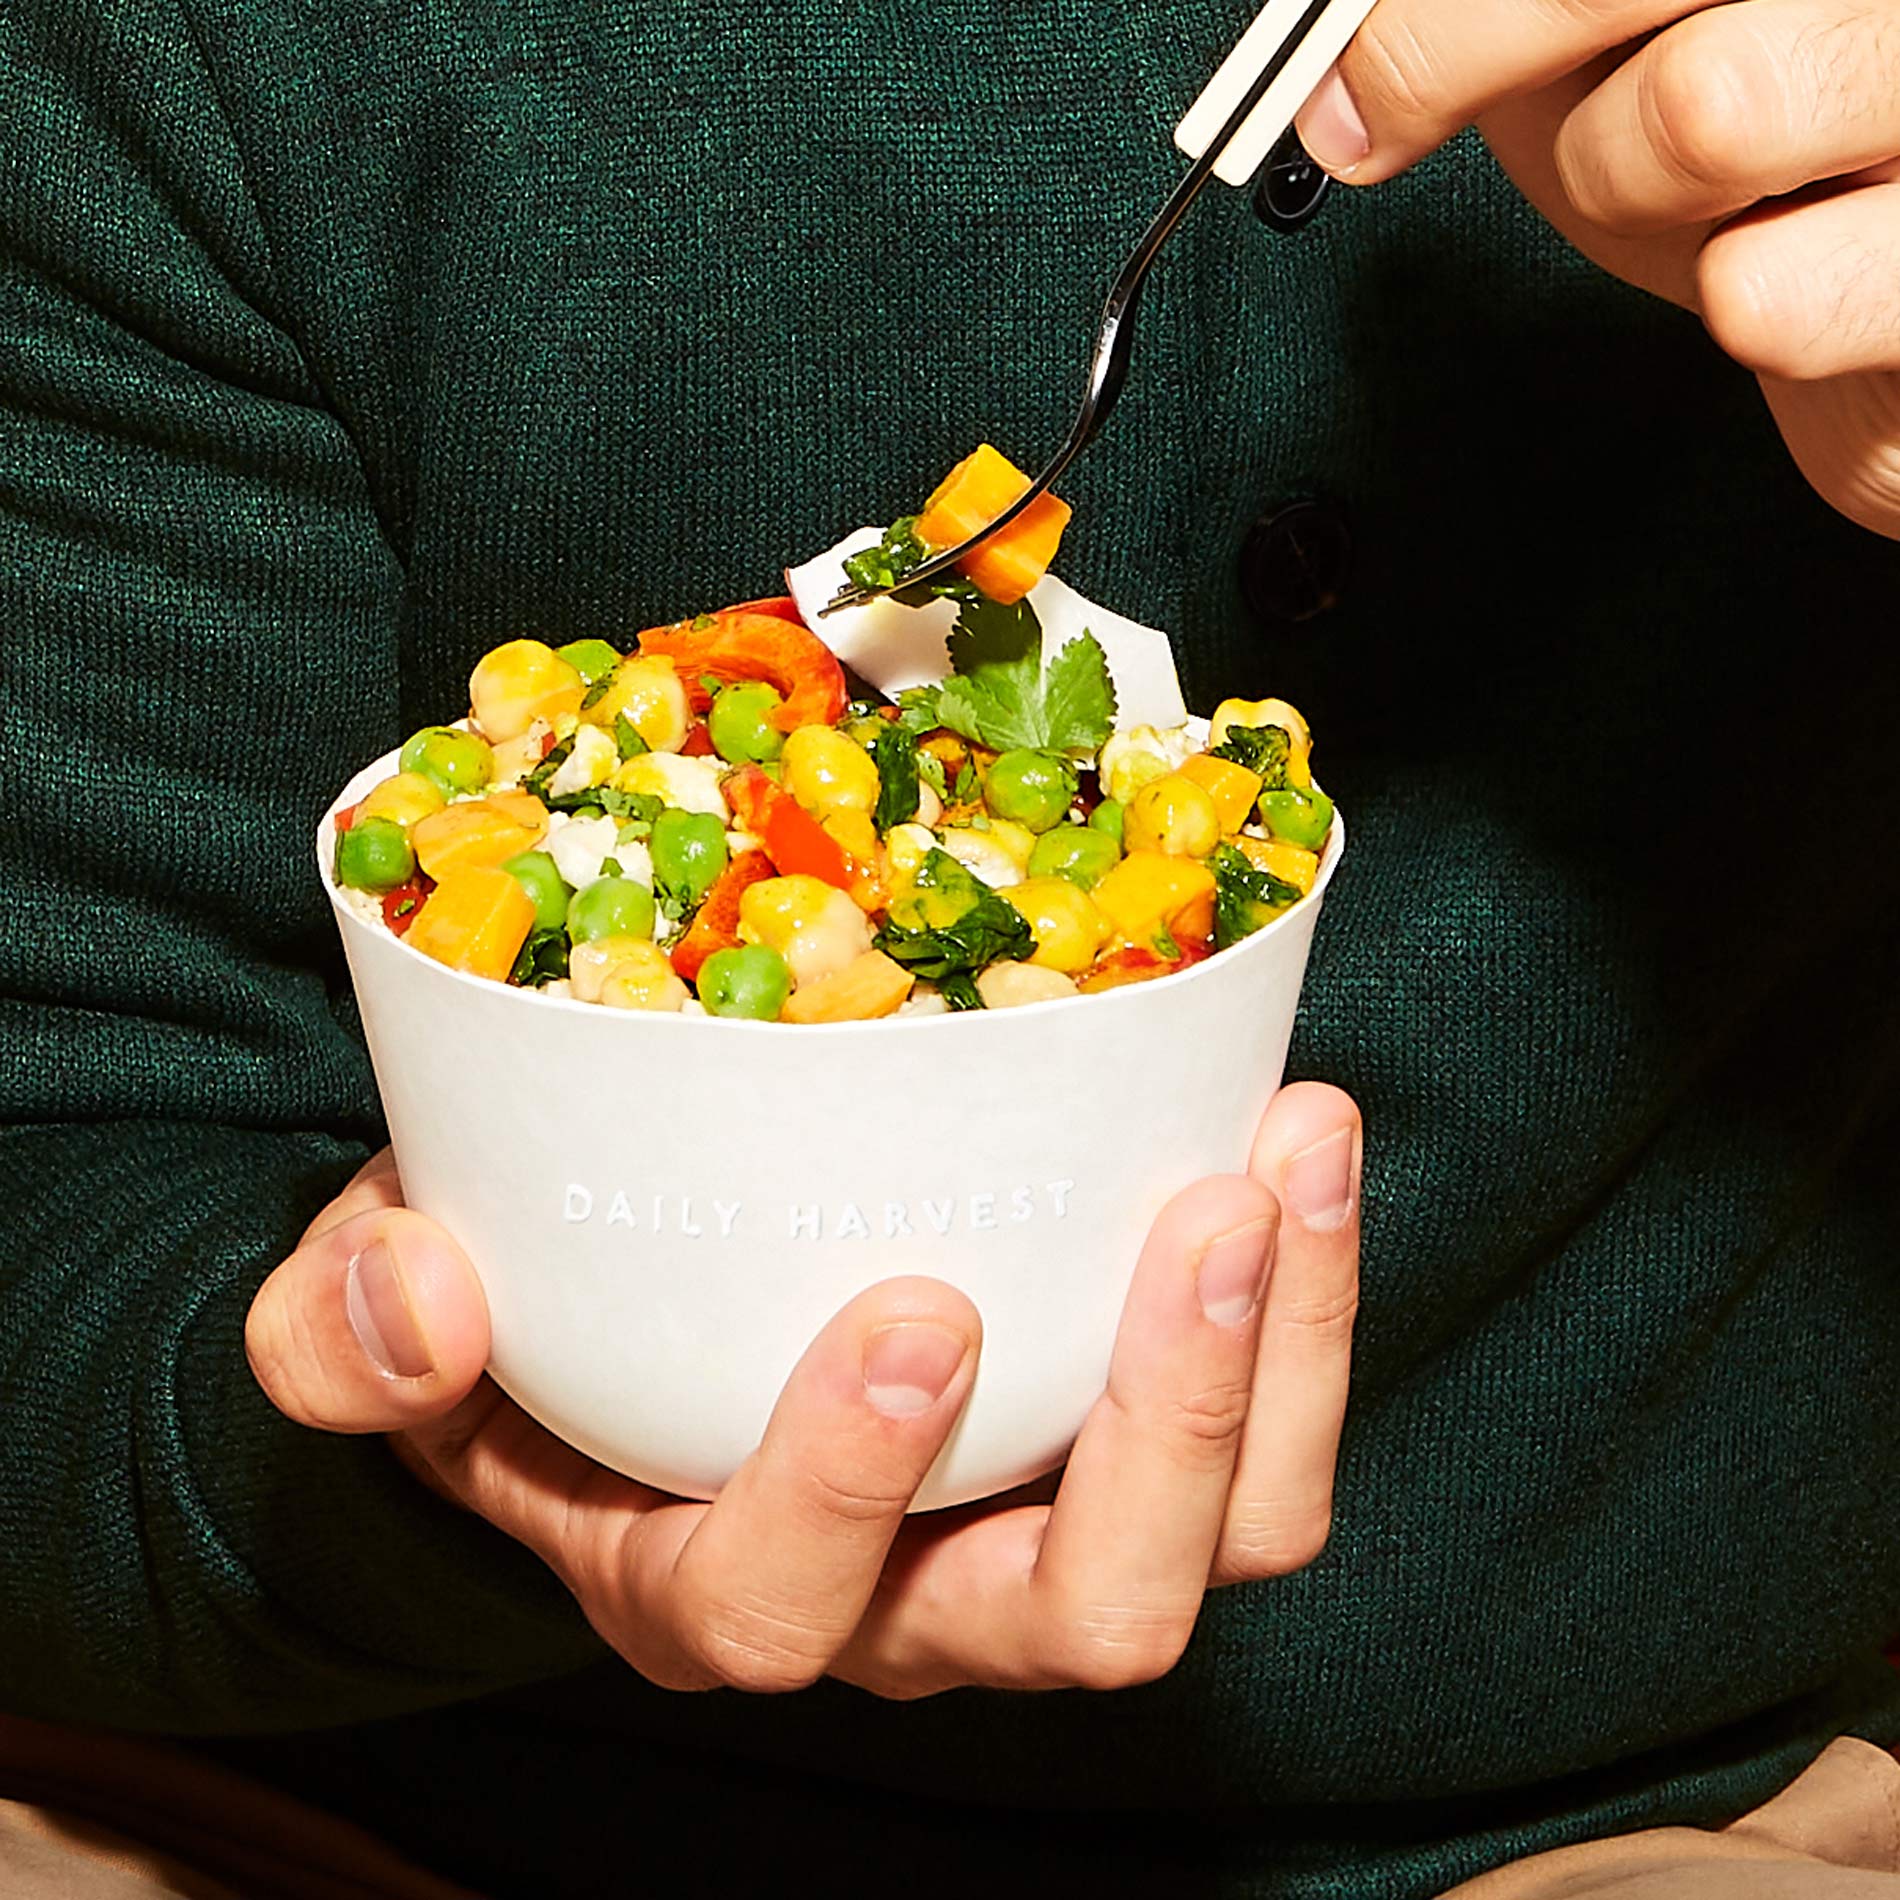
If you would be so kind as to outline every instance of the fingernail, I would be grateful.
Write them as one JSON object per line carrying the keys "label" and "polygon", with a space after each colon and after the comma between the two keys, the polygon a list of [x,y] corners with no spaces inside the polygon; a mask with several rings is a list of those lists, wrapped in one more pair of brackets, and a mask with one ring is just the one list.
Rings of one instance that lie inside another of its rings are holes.
{"label": "fingernail", "polygon": [[1246,1319],[1253,1311],[1264,1288],[1271,1259],[1270,1240],[1273,1222],[1262,1218],[1215,1238],[1201,1256],[1197,1276],[1197,1291],[1206,1317],[1217,1325],[1232,1326]]}
{"label": "fingernail", "polygon": [[1282,1175],[1284,1196],[1304,1228],[1311,1232],[1333,1232],[1344,1224],[1353,1211],[1357,1196],[1358,1148],[1355,1129],[1347,1125],[1289,1158]]}
{"label": "fingernail", "polygon": [[424,1376],[433,1369],[433,1360],[387,1245],[375,1240],[351,1261],[347,1277],[346,1308],[351,1325],[365,1352],[389,1375],[404,1379]]}
{"label": "fingernail", "polygon": [[1370,139],[1364,123],[1336,66],[1317,87],[1300,118],[1299,135],[1309,155],[1325,170],[1336,175],[1349,175],[1370,153]]}
{"label": "fingernail", "polygon": [[930,1323],[906,1323],[879,1329],[866,1340],[862,1368],[866,1399],[877,1412],[892,1418],[914,1417],[928,1410],[940,1399],[968,1352],[968,1342],[960,1335]]}

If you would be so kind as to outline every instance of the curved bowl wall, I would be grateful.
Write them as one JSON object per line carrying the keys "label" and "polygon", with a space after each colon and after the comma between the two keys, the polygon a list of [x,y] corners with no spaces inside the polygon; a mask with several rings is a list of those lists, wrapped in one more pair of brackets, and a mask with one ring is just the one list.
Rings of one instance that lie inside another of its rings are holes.
{"label": "curved bowl wall", "polygon": [[[986,1337],[971,1401],[915,1505],[940,1508],[1013,1486],[1058,1465],[1103,1385],[1117,1320],[1145,1229],[1167,1198],[1200,1175],[1243,1169],[1254,1125],[1278,1087],[1321,897],[1344,849],[1336,822],[1314,894],[1248,939],[1181,974],[1080,999],[999,1011],[811,1027],[605,1010],[452,972],[354,914],[331,884],[332,814],[325,814],[316,847],[338,920],[408,1202],[453,1232],[478,1268],[492,1312],[494,1378],[545,1426],[606,1465],[677,1495],[710,1497],[757,1444],[784,1379],[816,1332],[856,1293],[889,1276],[926,1273],[959,1286],[981,1311]],[[331,813],[395,770],[393,754],[355,777]]]}

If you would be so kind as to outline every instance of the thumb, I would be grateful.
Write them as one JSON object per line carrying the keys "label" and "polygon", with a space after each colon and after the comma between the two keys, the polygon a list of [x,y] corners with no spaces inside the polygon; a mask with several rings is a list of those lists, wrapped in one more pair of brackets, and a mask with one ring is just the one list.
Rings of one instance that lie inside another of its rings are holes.
{"label": "thumb", "polygon": [[275,1407],[298,1423],[351,1433],[398,1431],[452,1410],[479,1380],[489,1351],[489,1317],[479,1280],[461,1248],[436,1224],[405,1208],[382,1208],[355,1216],[310,1237],[268,1277],[252,1304],[246,1327],[246,1350],[253,1372]]}

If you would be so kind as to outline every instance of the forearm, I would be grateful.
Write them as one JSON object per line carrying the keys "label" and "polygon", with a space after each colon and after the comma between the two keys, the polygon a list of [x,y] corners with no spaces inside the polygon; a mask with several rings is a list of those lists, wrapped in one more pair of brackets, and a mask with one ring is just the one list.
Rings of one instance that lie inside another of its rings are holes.
{"label": "forearm", "polygon": [[118,1123],[92,1127],[13,1128],[0,1135],[0,1159],[12,1201],[0,1274],[0,1386],[9,1430],[0,1439],[0,1676],[10,1708],[42,1716],[185,1732],[307,1726],[415,1708],[563,1670],[598,1652],[559,1584],[516,1544],[418,1486],[377,1437],[335,1438],[293,1427],[267,1404],[244,1362],[241,1329],[251,1294],[297,1231],[362,1158],[353,1144],[321,1135],[271,1135],[205,1126]]}

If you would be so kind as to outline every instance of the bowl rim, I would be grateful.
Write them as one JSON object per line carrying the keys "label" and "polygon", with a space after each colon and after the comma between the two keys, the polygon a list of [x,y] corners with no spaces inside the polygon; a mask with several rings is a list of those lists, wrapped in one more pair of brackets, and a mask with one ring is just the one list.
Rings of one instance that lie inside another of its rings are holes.
{"label": "bowl rim", "polygon": [[1242,941],[1167,976],[1119,986],[1090,996],[1056,997],[999,1011],[933,1011],[928,1014],[803,1025],[714,1016],[707,1012],[618,1010],[526,989],[460,971],[427,956],[390,931],[361,917],[346,901],[333,873],[335,815],[397,769],[399,745],[355,773],[325,809],[316,829],[315,850],[319,875],[345,940],[353,929],[384,941],[437,976],[485,995],[499,991],[524,1006],[629,1022],[670,1023],[697,1033],[759,1034],[798,1031],[802,1040],[818,1033],[861,1035],[932,1030],[993,1015],[1008,1019],[1042,1017],[1085,1000],[1097,1009],[1138,1006],[1140,997],[1155,992],[1174,992],[1220,966],[1230,969],[1297,919],[1316,911],[1344,853],[1346,824],[1337,806],[1312,890]]}

